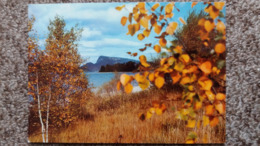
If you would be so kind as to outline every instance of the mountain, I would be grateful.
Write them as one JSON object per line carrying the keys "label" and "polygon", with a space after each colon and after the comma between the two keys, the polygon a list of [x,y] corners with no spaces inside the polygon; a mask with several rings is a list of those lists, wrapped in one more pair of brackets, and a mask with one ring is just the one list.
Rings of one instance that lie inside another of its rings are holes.
{"label": "mountain", "polygon": [[139,61],[131,59],[118,57],[112,57],[104,56],[100,56],[95,64],[94,64],[90,62],[85,64],[80,67],[84,69],[84,71],[97,72],[100,70],[101,66],[109,65],[113,65],[119,63],[126,63],[130,61],[137,63],[139,63]]}

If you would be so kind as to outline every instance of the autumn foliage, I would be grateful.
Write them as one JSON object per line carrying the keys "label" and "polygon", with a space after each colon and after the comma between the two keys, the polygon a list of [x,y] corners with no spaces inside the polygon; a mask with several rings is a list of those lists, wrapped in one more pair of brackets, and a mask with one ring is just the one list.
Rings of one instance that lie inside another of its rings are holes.
{"label": "autumn foliage", "polygon": [[[226,31],[225,24],[219,19],[223,13],[221,12],[224,6],[225,2],[204,3],[205,7],[205,17],[200,17],[196,22],[197,29],[191,31],[198,37],[190,40],[188,33],[180,34],[176,33],[178,26],[177,22],[172,21],[174,16],[173,9],[180,11],[173,2],[168,3],[164,6],[157,3],[152,6],[148,3],[140,2],[130,11],[129,16],[122,17],[121,24],[129,29],[126,35],[136,36],[141,41],[150,35],[153,30],[158,36],[154,37],[159,40],[155,43],[145,44],[143,49],[139,51],[144,51],[149,48],[154,49],[155,53],[160,53],[162,49],[168,50],[168,57],[160,58],[160,65],[155,68],[148,62],[146,56],[142,55],[138,57],[141,63],[140,72],[133,76],[122,74],[118,83],[117,88],[123,87],[126,93],[131,93],[133,87],[131,83],[135,79],[143,90],[148,88],[152,83],[159,89],[165,85],[166,81],[166,76],[170,75],[172,83],[181,85],[183,89],[182,100],[182,108],[176,112],[176,118],[186,121],[186,127],[193,129],[201,125],[205,126],[209,125],[213,127],[219,123],[220,118],[225,118],[225,83],[226,79],[225,64],[225,58],[226,46],[225,48]],[[166,106],[158,101],[153,103],[153,106],[145,113],[140,115],[141,120],[149,119],[154,113],[160,115],[165,111]],[[196,143],[196,133],[192,132],[187,137],[187,143]],[[183,24],[183,28],[189,31],[189,24],[195,22],[186,22],[182,17],[178,20]],[[197,114],[202,110],[204,114],[202,118],[198,119]],[[119,11],[123,10],[125,7],[124,5],[115,8]],[[134,56],[138,56],[138,52],[130,53],[127,54]],[[198,2],[192,2],[191,8],[195,6]],[[169,41],[168,36],[176,39]],[[193,41],[193,45],[189,45]],[[174,43],[167,43],[171,41]]]}
{"label": "autumn foliage", "polygon": [[[48,142],[48,132],[49,126],[52,130],[61,127],[66,127],[73,121],[79,118],[81,111],[81,106],[85,103],[85,99],[89,92],[87,79],[83,71],[80,67],[82,60],[77,51],[77,44],[74,42],[79,38],[81,30],[76,27],[71,28],[69,31],[65,30],[65,23],[63,19],[57,16],[50,24],[48,28],[49,32],[48,37],[46,40],[45,50],[41,50],[37,44],[37,40],[35,35],[30,35],[28,42],[29,61],[28,74],[29,79],[28,84],[28,92],[30,99],[31,109],[32,115],[36,116],[30,118],[30,127],[41,127],[43,142]],[[33,32],[32,28],[34,20],[33,18],[29,23],[29,30],[32,34]],[[38,119],[36,120],[31,120],[32,119]]]}

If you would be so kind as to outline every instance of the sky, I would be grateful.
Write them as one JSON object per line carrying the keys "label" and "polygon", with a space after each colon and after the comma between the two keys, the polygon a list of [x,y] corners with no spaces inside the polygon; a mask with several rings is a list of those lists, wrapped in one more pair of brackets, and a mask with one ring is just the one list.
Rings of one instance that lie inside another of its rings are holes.
{"label": "sky", "polygon": [[[48,30],[47,28],[51,19],[52,21],[56,15],[61,16],[65,20],[66,24],[66,29],[70,30],[69,29],[77,24],[81,28],[83,28],[82,37],[77,43],[79,44],[78,51],[81,56],[88,62],[95,63],[99,56],[104,55],[102,56],[119,57],[128,58],[138,60],[138,57],[132,57],[125,52],[138,52],[138,55],[147,55],[148,60],[152,57],[158,56],[157,54],[152,48],[148,48],[146,51],[142,52],[139,51],[140,48],[144,48],[145,43],[150,43],[155,44],[159,41],[153,37],[158,36],[152,31],[149,37],[141,41],[137,40],[137,33],[133,36],[125,34],[128,32],[127,24],[123,27],[120,22],[122,16],[127,16],[132,9],[137,3],[133,2],[129,2],[121,3],[114,2],[112,3],[87,3],[53,4],[29,4],[28,10],[29,18],[33,16],[36,18],[33,29],[37,31],[37,34],[39,38],[39,44],[42,50],[44,49],[45,39],[47,38]],[[205,5],[203,3],[199,3],[192,8],[191,7],[191,2],[175,2],[175,6],[181,11],[179,13],[175,7],[173,11],[174,15],[171,20],[178,23],[178,29],[183,25],[179,20],[179,16],[186,20],[190,11],[194,10],[197,12],[204,9]],[[126,5],[126,9],[119,11],[116,10],[115,7],[125,5]],[[155,3],[151,2],[150,4],[152,7]],[[167,3],[160,3],[160,5],[164,5]],[[225,16],[225,6],[223,10]],[[146,6],[147,10],[149,7],[147,4]]]}

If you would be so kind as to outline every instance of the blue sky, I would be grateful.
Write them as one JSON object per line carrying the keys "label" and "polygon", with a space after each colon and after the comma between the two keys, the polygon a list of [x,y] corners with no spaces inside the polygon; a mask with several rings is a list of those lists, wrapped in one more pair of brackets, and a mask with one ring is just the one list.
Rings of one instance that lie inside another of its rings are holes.
{"label": "blue sky", "polygon": [[[155,44],[157,39],[153,37],[157,35],[152,31],[149,37],[141,41],[136,38],[138,33],[133,36],[127,35],[126,34],[128,31],[127,26],[121,26],[120,21],[122,16],[128,16],[129,12],[137,3],[131,2],[126,3],[84,3],[62,4],[30,4],[28,8],[29,18],[33,15],[35,16],[36,20],[34,24],[34,28],[37,32],[39,39],[39,44],[42,49],[44,49],[45,40],[47,37],[48,32],[47,27],[51,19],[52,21],[56,15],[63,17],[66,23],[66,28],[69,29],[77,24],[84,30],[81,38],[79,42],[78,41],[79,46],[78,51],[81,56],[89,62],[95,63],[99,56],[102,55],[114,57],[121,57],[134,59],[138,60],[138,57],[132,57],[125,52],[138,52],[138,55],[145,55],[149,58],[157,55],[154,50],[150,48],[143,52],[139,52],[138,49],[143,48],[145,43],[150,43]],[[175,6],[181,11],[179,13],[175,7],[173,11],[174,15],[171,21],[175,21],[179,23],[178,27],[182,27],[182,23],[179,21],[179,17],[182,17],[185,21],[188,16],[189,12],[193,10],[199,11],[206,7],[201,3],[199,3],[191,9],[191,2],[175,2]],[[121,6],[126,4],[126,9],[119,11],[115,10],[115,6]],[[167,3],[160,3],[160,5],[164,5]],[[225,7],[222,12],[225,14]],[[150,8],[147,4],[145,8]],[[151,6],[155,3],[149,3]],[[128,9],[129,11],[125,10]]]}

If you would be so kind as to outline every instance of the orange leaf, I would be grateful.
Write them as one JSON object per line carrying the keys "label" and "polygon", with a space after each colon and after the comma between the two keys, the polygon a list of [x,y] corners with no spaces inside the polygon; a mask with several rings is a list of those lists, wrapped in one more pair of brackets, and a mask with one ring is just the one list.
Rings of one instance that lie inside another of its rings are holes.
{"label": "orange leaf", "polygon": [[190,58],[188,54],[182,54],[179,59],[183,62],[186,63],[190,62]]}
{"label": "orange leaf", "polygon": [[221,114],[223,114],[225,111],[225,104],[220,102],[216,104],[215,103],[215,107],[217,111]]}
{"label": "orange leaf", "polygon": [[159,44],[163,47],[165,47],[167,43],[166,39],[165,38],[161,38],[159,41]]}
{"label": "orange leaf", "polygon": [[149,37],[150,31],[151,30],[145,29],[143,32],[143,33],[145,37]]}
{"label": "orange leaf", "polygon": [[178,25],[178,23],[174,22],[172,22],[167,26],[166,31],[169,35],[173,35]]}
{"label": "orange leaf", "polygon": [[120,91],[121,83],[119,80],[117,83],[117,90]]}
{"label": "orange leaf", "polygon": [[206,113],[205,114],[209,116],[213,115],[214,111],[214,106],[212,105],[208,105],[205,107],[205,111]]}
{"label": "orange leaf", "polygon": [[196,2],[192,2],[191,8],[192,6],[192,8],[198,3]]}
{"label": "orange leaf", "polygon": [[225,25],[222,21],[218,20],[218,22],[216,28],[218,31],[224,34],[225,33],[225,29],[226,29]]}
{"label": "orange leaf", "polygon": [[127,17],[123,16],[121,19],[121,24],[124,26],[125,25],[127,21]]}
{"label": "orange leaf", "polygon": [[130,84],[132,83],[127,83],[124,88],[126,93],[131,93],[133,88],[134,87]]}
{"label": "orange leaf", "polygon": [[207,32],[209,32],[213,30],[215,26],[214,22],[210,20],[206,20],[204,24],[204,26]]}
{"label": "orange leaf", "polygon": [[210,91],[206,91],[205,93],[210,101],[214,101],[215,99],[215,94]]}
{"label": "orange leaf", "polygon": [[129,33],[132,37],[135,33],[135,26],[131,24],[129,24],[128,27],[128,35]]}
{"label": "orange leaf", "polygon": [[182,17],[179,17],[180,22],[184,24],[186,24],[186,23],[183,19]]}
{"label": "orange leaf", "polygon": [[165,14],[168,14],[172,12],[174,4],[172,3],[170,3],[166,5],[165,8]]}
{"label": "orange leaf", "polygon": [[217,43],[215,47],[215,52],[218,54],[224,53],[226,48],[225,49],[225,44],[221,43]]}
{"label": "orange leaf", "polygon": [[131,81],[131,76],[130,76],[126,74],[122,74],[120,77],[120,81],[122,84],[124,86]]}
{"label": "orange leaf", "polygon": [[145,2],[139,2],[137,5],[138,8],[143,9],[145,8]]}
{"label": "orange leaf", "polygon": [[149,67],[151,65],[147,63],[146,58],[144,55],[141,55],[139,58],[141,64],[145,67]]}
{"label": "orange leaf", "polygon": [[153,11],[155,11],[160,5],[161,4],[157,3],[153,5],[151,9]]}
{"label": "orange leaf", "polygon": [[194,120],[188,120],[188,123],[187,123],[186,127],[190,128],[194,128],[196,123],[196,121]]}
{"label": "orange leaf", "polygon": [[148,79],[149,77],[149,80],[153,82],[155,78],[155,77],[154,73],[150,73]]}
{"label": "orange leaf", "polygon": [[124,4],[123,6],[119,6],[115,8],[116,10],[121,11],[125,6]]}
{"label": "orange leaf", "polygon": [[140,20],[140,24],[145,28],[148,29],[148,19],[145,17],[144,17]]}
{"label": "orange leaf", "polygon": [[212,73],[211,72],[211,70],[212,66],[210,61],[207,61],[203,63],[198,67],[206,74]]}
{"label": "orange leaf", "polygon": [[156,24],[154,27],[154,32],[158,34],[159,35],[162,29],[161,26]]}
{"label": "orange leaf", "polygon": [[222,10],[225,4],[225,2],[214,2],[214,6],[219,10]]}
{"label": "orange leaf", "polygon": [[225,94],[221,93],[217,93],[216,98],[218,100],[225,100],[226,96]]}
{"label": "orange leaf", "polygon": [[155,45],[154,48],[154,50],[158,53],[162,52],[161,51],[161,47],[159,45]]}
{"label": "orange leaf", "polygon": [[142,40],[145,38],[144,34],[138,34],[137,38],[141,41]]}
{"label": "orange leaf", "polygon": [[202,105],[202,102],[196,101],[195,104],[194,108],[197,109],[195,110],[201,109]]}
{"label": "orange leaf", "polygon": [[218,123],[219,122],[219,118],[218,117],[214,117],[214,118],[210,120],[210,125],[211,127],[215,127]]}
{"label": "orange leaf", "polygon": [[134,57],[138,55],[138,53],[133,53],[132,56],[134,56]]}
{"label": "orange leaf", "polygon": [[138,22],[137,24],[133,24],[135,31],[141,30],[140,29],[140,24]]}
{"label": "orange leaf", "polygon": [[156,87],[160,89],[163,85],[165,81],[163,77],[160,76],[155,79],[155,85],[158,86]]}

